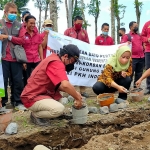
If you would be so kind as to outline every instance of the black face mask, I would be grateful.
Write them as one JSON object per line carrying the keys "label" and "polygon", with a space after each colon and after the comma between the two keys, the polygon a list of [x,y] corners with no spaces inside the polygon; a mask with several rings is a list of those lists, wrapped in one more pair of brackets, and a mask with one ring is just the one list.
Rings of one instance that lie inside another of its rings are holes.
{"label": "black face mask", "polygon": [[73,70],[74,68],[74,64],[69,64],[67,65],[66,66],[66,71],[69,72]]}
{"label": "black face mask", "polygon": [[119,32],[119,36],[122,36],[121,32],[120,34]]}
{"label": "black face mask", "polygon": [[138,31],[138,27],[136,27],[132,30],[136,33]]}

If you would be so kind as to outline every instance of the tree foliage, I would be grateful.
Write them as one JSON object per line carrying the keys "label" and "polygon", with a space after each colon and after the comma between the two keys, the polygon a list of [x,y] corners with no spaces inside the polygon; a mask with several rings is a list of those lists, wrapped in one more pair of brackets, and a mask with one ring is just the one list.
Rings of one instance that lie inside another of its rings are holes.
{"label": "tree foliage", "polygon": [[89,8],[88,12],[90,16],[91,15],[95,17],[96,18],[98,18],[100,13],[100,6],[101,2],[98,0],[91,0],[90,3],[90,5],[89,3],[87,7]]}
{"label": "tree foliage", "polygon": [[[121,25],[120,21],[121,21],[122,18],[123,20],[125,12],[126,8],[127,7],[122,4],[118,4],[118,0],[114,0],[114,4],[113,5],[114,9],[114,13],[117,21],[117,34]],[[120,43],[120,38],[118,34],[117,35],[117,43]]]}
{"label": "tree foliage", "polygon": [[142,10],[143,2],[139,2],[139,0],[135,0],[134,3],[135,8],[136,12],[137,22],[139,26],[140,24],[140,19]]}
{"label": "tree foliage", "polygon": [[89,8],[88,11],[89,15],[92,15],[95,19],[95,38],[97,35],[97,23],[100,12],[100,6],[101,2],[98,0],[92,0],[89,2],[91,3],[86,6]]}
{"label": "tree foliage", "polygon": [[142,11],[143,2],[140,2],[137,0],[134,1],[135,9],[139,8],[138,9],[138,11],[137,15],[140,16]]}
{"label": "tree foliage", "polygon": [[87,29],[87,26],[91,26],[90,25],[86,19],[85,18],[84,14],[86,7],[84,3],[83,4],[82,0],[74,0],[72,1],[73,3],[73,9],[72,20],[74,20],[75,16],[79,16],[83,17],[84,21],[84,22],[82,27],[85,29]]}

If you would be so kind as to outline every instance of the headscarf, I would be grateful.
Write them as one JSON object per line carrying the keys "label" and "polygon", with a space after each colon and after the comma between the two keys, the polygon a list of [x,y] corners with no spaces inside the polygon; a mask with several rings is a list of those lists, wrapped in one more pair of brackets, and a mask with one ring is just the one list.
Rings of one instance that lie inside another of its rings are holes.
{"label": "headscarf", "polygon": [[111,56],[108,60],[106,64],[108,64],[112,66],[114,71],[116,72],[125,71],[129,68],[130,62],[130,61],[126,64],[124,64],[124,65],[119,62],[119,59],[124,52],[129,51],[131,54],[131,50],[130,47],[125,45],[126,46],[120,46],[119,48],[114,55]]}

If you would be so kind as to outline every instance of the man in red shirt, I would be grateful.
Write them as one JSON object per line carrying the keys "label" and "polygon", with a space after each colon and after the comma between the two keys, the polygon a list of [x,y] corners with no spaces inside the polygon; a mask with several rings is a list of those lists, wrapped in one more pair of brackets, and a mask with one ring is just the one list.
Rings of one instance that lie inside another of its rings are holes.
{"label": "man in red shirt", "polygon": [[132,78],[135,73],[134,84],[134,88],[135,86],[136,88],[135,83],[142,75],[144,67],[144,54],[142,41],[141,36],[137,33],[138,31],[138,24],[134,21],[130,22],[129,25],[130,30],[129,34],[126,34],[121,42],[121,43],[128,42],[128,41],[131,42],[132,46],[132,74]]}
{"label": "man in red shirt", "polygon": [[[64,35],[80,40],[84,42],[89,43],[89,40],[88,35],[86,31],[87,30],[82,29],[83,19],[81,16],[76,16],[74,19],[74,26],[70,28],[67,29],[64,33]],[[87,98],[88,97],[89,97],[87,93],[85,92],[85,88],[84,86],[80,86],[80,91],[81,95]]]}
{"label": "man in red shirt", "polygon": [[[143,43],[144,43],[145,53],[145,65],[146,69],[149,69],[150,67],[150,21],[148,21],[148,23],[147,21],[143,27],[141,35]],[[147,77],[147,82],[146,80],[147,87],[147,91],[146,89],[145,94],[150,94],[150,77]]]}
{"label": "man in red shirt", "polygon": [[62,97],[60,93],[60,91],[66,92],[67,93],[74,97],[75,101],[74,103],[75,107],[80,108],[82,105],[82,98],[81,96],[70,83],[67,76],[66,71],[69,72],[71,67],[73,71],[75,61],[76,62],[79,61],[79,52],[80,54],[78,47],[72,44],[70,44],[60,49],[60,51],[59,55],[53,53],[42,61],[33,71],[29,79],[27,84],[22,93],[21,96],[22,101],[27,108],[32,111],[31,116],[30,116],[33,123],[37,124],[38,125],[48,125],[48,121],[45,119],[50,118],[55,118],[63,114],[64,110],[64,106],[58,101],[60,101]]}
{"label": "man in red shirt", "polygon": [[95,45],[114,45],[113,39],[109,36],[108,37],[109,28],[109,24],[107,23],[103,23],[101,29],[102,30],[102,34],[96,37],[95,41]]}
{"label": "man in red shirt", "polygon": [[126,29],[124,28],[120,28],[119,31],[119,35],[121,38],[121,39],[120,43],[124,43],[123,39],[124,41],[124,37],[126,37],[126,36],[125,32],[126,34]]}

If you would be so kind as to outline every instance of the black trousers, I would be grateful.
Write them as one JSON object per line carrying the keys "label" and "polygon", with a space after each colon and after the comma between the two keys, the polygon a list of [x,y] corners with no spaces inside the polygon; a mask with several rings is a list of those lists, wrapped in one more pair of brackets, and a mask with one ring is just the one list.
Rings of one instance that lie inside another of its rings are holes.
{"label": "black trousers", "polygon": [[36,62],[38,63],[27,63],[27,67],[26,71],[27,75],[27,80],[29,78],[33,69],[37,67],[36,66],[41,62]]}
{"label": "black trousers", "polygon": [[[146,70],[150,68],[150,52],[145,52],[145,68]],[[147,76],[146,83],[147,88],[150,92],[150,75],[148,78]]]}
{"label": "black trousers", "polygon": [[135,84],[138,79],[142,76],[144,67],[145,65],[144,66],[145,58],[132,58],[132,73],[131,77],[132,79],[134,75],[134,87],[136,87]]}
{"label": "black trousers", "polygon": [[[94,93],[98,95],[104,93],[112,93],[118,90],[112,87],[110,88],[107,86],[102,82],[98,82],[100,81],[96,82],[93,86],[93,89]],[[119,85],[124,87],[129,90],[131,82],[131,77],[122,78],[124,77],[117,79],[115,82]],[[118,99],[119,98],[126,100],[127,98],[127,94],[125,93],[119,93]]]}
{"label": "black trousers", "polygon": [[22,71],[23,75],[23,80],[24,88],[27,83],[27,74],[26,70],[23,69]]}
{"label": "black trousers", "polygon": [[11,88],[12,92],[11,92],[13,96],[12,101],[13,105],[17,105],[22,103],[20,97],[21,94],[23,89],[22,74],[22,64],[17,62],[11,62],[3,60],[2,61],[2,67],[3,71],[4,83],[5,93],[5,97],[2,98],[2,106],[5,106],[8,101],[8,95],[7,91],[8,79],[10,76],[11,74],[11,81],[12,83]]}

